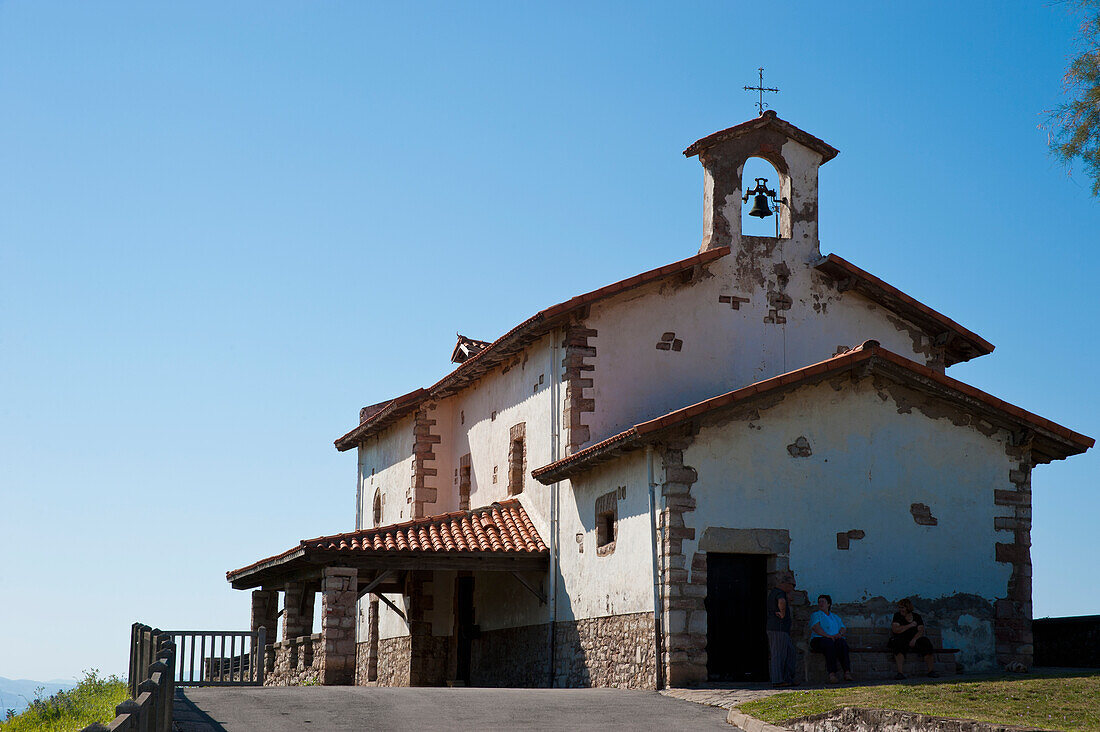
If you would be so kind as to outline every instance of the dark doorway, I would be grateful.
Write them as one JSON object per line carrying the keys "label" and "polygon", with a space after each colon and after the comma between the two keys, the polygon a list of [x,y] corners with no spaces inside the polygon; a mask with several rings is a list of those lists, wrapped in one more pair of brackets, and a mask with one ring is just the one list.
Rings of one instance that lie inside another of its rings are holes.
{"label": "dark doorway", "polygon": [[708,679],[715,681],[768,681],[768,654],[765,630],[766,618],[767,580],[766,555],[707,553],[707,560],[707,661]]}
{"label": "dark doorway", "polygon": [[476,632],[474,621],[474,604],[473,599],[474,577],[457,577],[456,582],[455,607],[456,619],[456,637],[457,642],[456,653],[457,660],[456,679],[469,685],[471,677],[471,645]]}

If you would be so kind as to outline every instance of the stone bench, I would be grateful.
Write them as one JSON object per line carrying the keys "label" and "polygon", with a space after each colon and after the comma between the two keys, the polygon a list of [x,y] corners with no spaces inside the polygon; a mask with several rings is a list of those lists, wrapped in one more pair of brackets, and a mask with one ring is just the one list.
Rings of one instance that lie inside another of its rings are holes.
{"label": "stone bench", "polygon": [[[848,630],[848,638],[852,673],[857,680],[892,680],[896,673],[893,651],[886,646],[891,633],[885,628],[855,628]],[[926,627],[925,634],[933,645],[934,669],[941,676],[953,675],[957,672],[954,656],[960,649],[942,647],[942,637],[938,630]],[[806,683],[824,683],[828,677],[824,654],[809,651],[809,639],[798,645],[803,652],[804,675]],[[920,677],[926,672],[922,656],[907,653],[905,667],[907,676]]]}

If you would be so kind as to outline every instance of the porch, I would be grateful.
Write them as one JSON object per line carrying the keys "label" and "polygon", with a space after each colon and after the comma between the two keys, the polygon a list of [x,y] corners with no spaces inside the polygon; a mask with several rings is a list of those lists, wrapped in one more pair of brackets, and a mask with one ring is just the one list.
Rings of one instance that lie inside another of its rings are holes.
{"label": "porch", "polygon": [[[251,626],[254,632],[264,627],[272,637],[282,618],[282,634],[264,650],[266,686],[375,684],[414,686],[469,681],[470,645],[478,630],[474,620],[472,586],[478,579],[512,583],[541,604],[546,601],[542,586],[549,568],[549,552],[518,501],[512,500],[479,509],[416,519],[403,523],[307,540],[280,554],[226,574],[234,589],[252,589]],[[455,608],[451,637],[433,635],[430,617],[437,596]],[[407,626],[407,634],[394,638],[380,639],[379,606],[384,605]],[[433,583],[437,576],[455,577],[453,590]],[[318,592],[321,598],[319,632],[315,633],[314,605]],[[357,628],[365,630],[364,638],[357,637]]]}

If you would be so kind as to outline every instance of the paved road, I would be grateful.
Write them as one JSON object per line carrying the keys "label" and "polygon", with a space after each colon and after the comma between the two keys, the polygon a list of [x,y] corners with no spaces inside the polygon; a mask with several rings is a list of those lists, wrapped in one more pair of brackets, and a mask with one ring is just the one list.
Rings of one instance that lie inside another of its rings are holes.
{"label": "paved road", "polygon": [[319,687],[195,688],[181,690],[175,706],[177,729],[181,732],[303,732],[337,732],[345,730],[597,730],[623,729],[638,730],[736,730],[725,723],[727,711],[650,692],[612,689],[518,689]]}

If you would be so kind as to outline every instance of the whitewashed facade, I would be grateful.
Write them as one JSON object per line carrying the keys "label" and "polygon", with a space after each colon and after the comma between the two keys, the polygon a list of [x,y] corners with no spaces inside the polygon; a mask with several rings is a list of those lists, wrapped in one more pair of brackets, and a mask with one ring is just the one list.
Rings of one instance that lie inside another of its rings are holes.
{"label": "whitewashed facade", "polygon": [[[837,154],[833,148],[770,113],[698,141],[685,152],[704,164],[705,237],[698,254],[541,311],[495,342],[467,344],[471,357],[432,387],[362,410],[360,424],[335,444],[358,453],[358,527],[362,531],[517,499],[548,548],[548,571],[523,573],[435,569],[410,573],[382,605],[369,594],[359,599],[356,683],[441,684],[457,679],[475,684],[652,686],[760,676],[763,596],[775,572],[790,568],[810,593],[829,592],[852,629],[866,629],[869,643],[877,642],[899,598],[910,597],[966,671],[1030,660],[1030,469],[1087,450],[1093,441],[947,377],[949,365],[987,354],[994,347],[955,322],[838,257],[821,255],[817,230],[818,168]],[[777,169],[780,237],[741,236],[742,170],[749,157],[763,157]],[[797,594],[796,633],[804,633],[809,601]],[[718,622],[738,625],[737,633],[716,630]]]}

